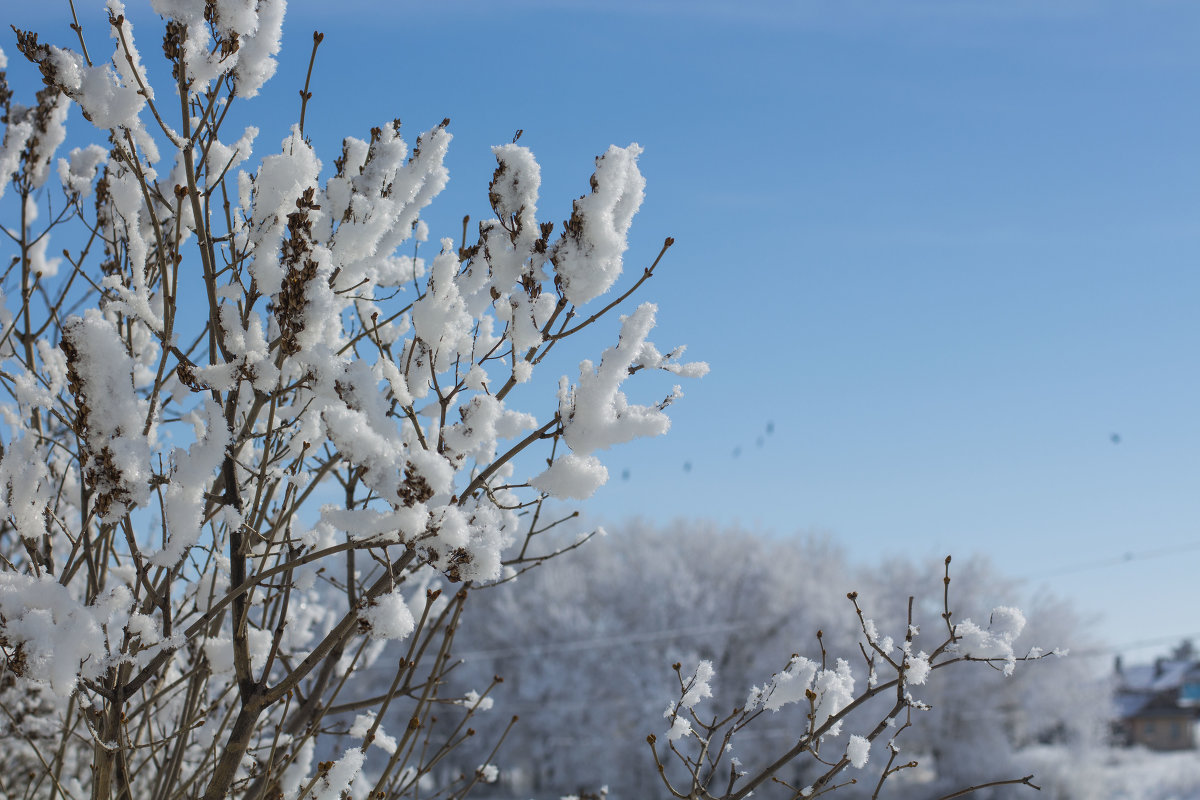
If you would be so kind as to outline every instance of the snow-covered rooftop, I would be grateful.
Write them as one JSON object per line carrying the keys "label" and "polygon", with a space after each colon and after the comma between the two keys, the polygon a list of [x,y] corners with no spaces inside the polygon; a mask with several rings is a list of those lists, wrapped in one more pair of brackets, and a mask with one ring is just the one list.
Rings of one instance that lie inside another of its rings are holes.
{"label": "snow-covered rooftop", "polygon": [[1120,673],[1121,689],[1125,691],[1153,693],[1179,687],[1190,670],[1195,667],[1200,674],[1200,664],[1192,660],[1161,660],[1154,664],[1138,665],[1125,668]]}

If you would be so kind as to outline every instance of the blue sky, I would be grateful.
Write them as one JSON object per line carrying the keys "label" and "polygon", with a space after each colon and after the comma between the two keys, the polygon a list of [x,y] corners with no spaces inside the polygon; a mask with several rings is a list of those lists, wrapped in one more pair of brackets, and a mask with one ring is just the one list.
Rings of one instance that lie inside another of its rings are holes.
{"label": "blue sky", "polygon": [[[658,345],[689,344],[689,355],[711,362],[711,376],[685,386],[670,436],[613,451],[608,461],[614,479],[587,507],[601,519],[703,517],[774,530],[828,533],[860,560],[986,553],[1006,572],[1048,586],[1104,619],[1099,630],[1114,645],[1200,633],[1195,565],[1200,557],[1200,327],[1200,47],[1200,6],[1183,2],[783,2],[558,2],[328,3],[309,0],[289,7],[281,68],[262,99],[272,110],[258,147],[279,141],[295,117],[313,28],[327,33],[318,58],[307,128],[328,164],[342,140],[399,115],[409,136],[451,117],[451,186],[427,216],[434,236],[458,234],[462,214],[484,215],[492,145],[508,141],[519,127],[543,166],[542,218],[562,220],[587,184],[592,158],[611,144],[641,143],[648,196],[634,227],[626,270],[638,273],[668,234],[678,241],[644,297],[660,303]],[[68,42],[61,12],[24,8],[9,14],[50,41]]]}

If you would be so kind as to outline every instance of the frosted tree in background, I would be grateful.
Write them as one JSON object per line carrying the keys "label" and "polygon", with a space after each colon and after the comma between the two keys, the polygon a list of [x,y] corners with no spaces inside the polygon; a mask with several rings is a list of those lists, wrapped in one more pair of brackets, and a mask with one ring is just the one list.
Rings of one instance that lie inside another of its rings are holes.
{"label": "frosted tree in background", "polygon": [[[477,727],[500,678],[451,692],[455,631],[486,588],[576,546],[542,535],[562,522],[546,501],[587,499],[609,477],[599,453],[637,438],[665,433],[678,385],[642,401],[626,396],[628,379],[700,377],[708,369],[651,343],[656,308],[632,301],[672,242],[619,290],[630,222],[644,197],[638,146],[612,147],[597,158],[590,188],[556,224],[539,219],[539,166],[517,141],[496,148],[488,218],[432,245],[421,213],[447,183],[448,120],[405,142],[398,122],[383,122],[323,163],[305,136],[306,85],[295,125],[281,143],[260,144],[257,127],[228,131],[230,106],[252,100],[275,70],[285,8],[282,0],[151,0],[161,23],[150,36],[166,63],[144,57],[122,3],[110,0],[102,23],[73,20],[63,43],[16,30],[15,50],[37,67],[45,85],[27,106],[0,79],[0,210],[10,253],[0,286],[0,760],[0,794],[14,797],[161,800],[458,797],[498,779],[497,751],[514,720]],[[820,693],[799,736],[816,756],[839,716],[855,708],[848,669],[796,657],[738,712],[751,714]],[[708,694],[712,665],[683,672],[664,738],[692,772],[680,798],[709,796],[706,764],[727,723],[695,716]],[[896,669],[901,690],[939,656],[1013,666],[1012,637],[980,628],[962,632],[928,658],[909,647],[914,631],[884,646],[862,619],[868,663]],[[609,317],[620,327],[615,343],[568,374],[546,374],[548,353]],[[59,154],[73,107],[101,133],[102,141]],[[448,754],[475,739],[487,739],[486,755],[468,769],[444,770]],[[834,771],[863,764],[876,733],[852,740]],[[728,795],[741,797],[779,771],[766,768]],[[978,638],[980,650],[946,649]]]}
{"label": "frosted tree in background", "polygon": [[[741,800],[760,790],[781,787],[790,798],[812,797],[852,786],[859,797],[893,796],[887,781],[921,765],[907,753],[906,733],[930,707],[923,693],[934,674],[971,661],[998,669],[1005,676],[1012,676],[1019,661],[1037,660],[1049,654],[1035,647],[1020,651],[1016,641],[1027,624],[1023,613],[1008,605],[993,608],[985,624],[967,618],[955,621],[950,601],[950,557],[946,557],[940,625],[920,626],[914,596],[908,596],[902,625],[892,633],[874,619],[853,590],[846,594],[862,635],[854,647],[830,649],[821,630],[816,631],[816,650],[811,657],[795,653],[761,685],[753,685],[741,703],[718,705],[713,692],[713,662],[702,659],[692,671],[675,664],[679,693],[666,710],[666,734],[646,737],[665,787],[673,797]],[[1021,786],[1039,789],[1032,774],[971,783],[935,797],[946,800],[986,789]],[[745,732],[773,714],[784,718],[791,735],[745,747]],[[993,739],[981,748],[999,762],[1008,756],[997,721],[982,715],[972,727]],[[797,777],[789,780],[784,770],[795,770]],[[922,794],[936,788],[925,785]]]}
{"label": "frosted tree in background", "polygon": [[[659,527],[635,521],[614,525],[608,535],[513,583],[486,590],[493,597],[465,620],[457,640],[464,663],[451,680],[476,686],[495,673],[507,677],[502,691],[495,694],[496,711],[522,717],[507,739],[504,780],[515,797],[595,794],[605,784],[615,798],[648,795],[646,733],[655,733],[657,746],[695,751],[700,721],[684,711],[665,726],[662,716],[673,662],[692,670],[704,661],[701,677],[714,697],[692,692],[701,721],[736,707],[796,653],[812,664],[845,660],[855,696],[883,685],[888,669],[877,653],[874,685],[859,646],[871,649],[846,589],[863,587],[863,607],[881,649],[887,649],[885,632],[906,631],[910,593],[916,634],[913,657],[934,649],[924,642],[946,633],[945,565],[891,557],[872,567],[853,567],[842,550],[826,539],[762,534],[698,521]],[[1109,688],[1092,674],[1088,659],[1049,659],[1005,676],[1006,660],[992,668],[962,663],[921,676],[919,660],[906,691],[913,699],[912,724],[900,730],[910,708],[866,750],[870,758],[860,768],[848,761],[837,783],[855,779],[838,793],[850,797],[870,797],[896,745],[894,766],[919,763],[891,774],[880,797],[932,799],[970,786],[1033,772],[1026,752],[1048,741],[1065,757],[1096,746],[1107,716]],[[1018,643],[1047,641],[1079,648],[1091,643],[1070,606],[1028,593],[977,559],[955,564],[955,617],[992,623],[993,631],[1019,618],[991,614],[993,607],[1019,599],[1030,616],[1014,645],[1014,657],[1031,654]],[[712,755],[748,774],[769,764],[768,754],[788,751],[808,724],[806,703],[783,703],[778,696],[732,738],[729,752],[712,747]],[[841,729],[826,736],[817,753],[827,759],[892,715],[893,693],[885,690],[842,715]],[[814,785],[829,768],[806,750],[774,772],[774,778],[798,788]],[[1046,785],[1039,773],[1038,785],[1064,796],[1082,796],[1067,774]],[[965,638],[946,649],[945,661],[981,653]],[[486,755],[474,743],[451,758],[466,766]],[[664,767],[673,781],[687,780],[684,766],[668,755]],[[754,791],[782,797],[783,786],[769,781]],[[723,771],[707,791],[719,795],[731,775]],[[1024,786],[1006,786],[1007,796],[1031,791]],[[904,651],[902,637],[893,637],[892,650]]]}

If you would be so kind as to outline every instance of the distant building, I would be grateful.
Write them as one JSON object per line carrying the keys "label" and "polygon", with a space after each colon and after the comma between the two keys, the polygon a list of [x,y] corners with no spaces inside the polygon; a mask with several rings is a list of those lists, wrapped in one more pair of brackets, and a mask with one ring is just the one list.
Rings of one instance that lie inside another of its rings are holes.
{"label": "distant building", "polygon": [[1115,666],[1116,676],[1116,738],[1122,744],[1143,746],[1156,750],[1184,750],[1197,748],[1196,722],[1200,717],[1200,660],[1189,642],[1185,642],[1168,658],[1159,658],[1153,664],[1124,667],[1118,655]]}

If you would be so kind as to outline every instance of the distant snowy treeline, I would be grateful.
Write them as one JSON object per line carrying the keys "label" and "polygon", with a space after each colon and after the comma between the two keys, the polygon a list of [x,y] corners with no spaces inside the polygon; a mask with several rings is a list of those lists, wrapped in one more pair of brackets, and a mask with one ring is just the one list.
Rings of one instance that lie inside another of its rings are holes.
{"label": "distant snowy treeline", "polygon": [[[656,796],[662,791],[646,740],[648,733],[665,738],[664,710],[680,685],[671,667],[678,662],[686,675],[703,659],[713,663],[714,715],[745,702],[748,691],[788,664],[791,654],[844,659],[861,670],[863,630],[846,593],[852,591],[881,631],[904,631],[909,595],[915,591],[914,620],[929,642],[945,630],[942,559],[884,558],[871,567],[854,564],[829,538],[767,535],[682,521],[662,529],[634,521],[563,556],[551,569],[533,569],[513,581],[484,591],[491,596],[467,614],[454,646],[463,663],[450,674],[460,687],[485,687],[495,675],[505,680],[491,692],[493,723],[520,716],[495,758],[500,782],[486,791],[501,796],[546,798],[597,793],[605,786],[616,799]],[[1067,759],[1101,742],[1111,706],[1110,689],[1091,658],[1068,656],[1021,665],[1012,676],[976,665],[954,664],[911,693],[932,708],[912,715],[912,725],[897,738],[899,764],[914,759],[921,764],[889,777],[885,797],[932,797],[973,784],[1021,775],[1029,767],[1021,748],[1053,743]],[[1033,648],[1094,649],[1095,636],[1068,603],[1001,575],[984,559],[956,561],[951,589],[955,623],[970,618],[987,624],[989,609],[1006,603],[1020,607],[1029,621],[1014,648],[1019,656]],[[734,754],[749,769],[758,756],[796,739],[808,710],[802,706],[767,713],[736,742]],[[888,753],[877,743],[869,770],[841,793],[869,796]],[[487,761],[492,741],[463,749],[448,768],[470,770]],[[798,763],[782,778],[801,787],[812,768]],[[990,796],[1027,796],[1033,790],[1020,786],[999,788]],[[1051,778],[1065,789],[1067,771],[1055,769]],[[840,733],[842,750],[849,735],[865,732],[849,726]],[[878,721],[864,708],[863,725]]]}

